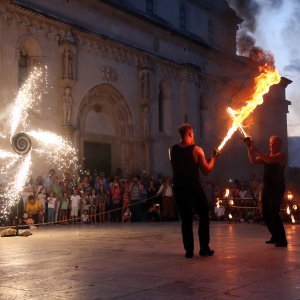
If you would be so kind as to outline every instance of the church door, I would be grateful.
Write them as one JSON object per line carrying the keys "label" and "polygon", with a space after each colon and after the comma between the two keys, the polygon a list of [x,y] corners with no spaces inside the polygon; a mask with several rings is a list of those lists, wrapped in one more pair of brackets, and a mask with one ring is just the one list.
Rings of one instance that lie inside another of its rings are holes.
{"label": "church door", "polygon": [[111,145],[109,144],[96,143],[88,142],[84,142],[84,169],[92,171],[96,169],[99,171],[103,171],[106,175],[110,175],[111,173]]}

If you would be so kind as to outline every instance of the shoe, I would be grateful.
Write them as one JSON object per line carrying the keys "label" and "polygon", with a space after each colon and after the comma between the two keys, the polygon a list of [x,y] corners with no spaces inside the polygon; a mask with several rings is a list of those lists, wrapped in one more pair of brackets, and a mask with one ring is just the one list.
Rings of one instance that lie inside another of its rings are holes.
{"label": "shoe", "polygon": [[201,256],[210,256],[214,255],[214,250],[213,250],[208,247],[209,248],[200,249],[199,254]]}
{"label": "shoe", "polygon": [[275,247],[287,247],[287,243],[288,245],[287,241],[283,242],[277,242],[275,243]]}
{"label": "shoe", "polygon": [[185,258],[193,258],[194,254],[193,251],[187,251],[185,254]]}
{"label": "shoe", "polygon": [[276,244],[276,241],[275,240],[271,238],[270,240],[265,241],[265,244]]}

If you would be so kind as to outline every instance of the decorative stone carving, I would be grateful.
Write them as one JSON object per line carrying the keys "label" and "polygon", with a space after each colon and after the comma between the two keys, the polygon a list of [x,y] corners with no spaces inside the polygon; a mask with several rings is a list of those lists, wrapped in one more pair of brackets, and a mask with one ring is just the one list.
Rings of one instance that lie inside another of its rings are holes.
{"label": "decorative stone carving", "polygon": [[68,87],[64,89],[63,102],[63,109],[64,125],[71,125],[72,108],[73,100],[71,94],[71,88]]}
{"label": "decorative stone carving", "polygon": [[102,66],[101,71],[101,76],[104,81],[110,82],[114,82],[118,80],[118,75],[116,71],[112,67],[106,66]]}
{"label": "decorative stone carving", "polygon": [[77,53],[78,51],[77,46],[75,42],[75,38],[73,34],[72,34],[70,30],[68,30],[68,31],[60,33],[60,39],[59,44],[61,55],[61,80],[62,86],[66,88],[68,87],[72,87],[77,77]]}

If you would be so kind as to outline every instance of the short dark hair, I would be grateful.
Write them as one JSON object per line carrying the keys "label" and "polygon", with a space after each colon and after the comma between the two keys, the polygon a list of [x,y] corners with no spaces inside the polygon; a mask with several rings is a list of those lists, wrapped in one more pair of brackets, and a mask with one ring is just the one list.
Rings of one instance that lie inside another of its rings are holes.
{"label": "short dark hair", "polygon": [[178,131],[182,139],[185,135],[186,135],[187,131],[192,130],[192,126],[188,123],[183,123],[183,124],[179,126]]}

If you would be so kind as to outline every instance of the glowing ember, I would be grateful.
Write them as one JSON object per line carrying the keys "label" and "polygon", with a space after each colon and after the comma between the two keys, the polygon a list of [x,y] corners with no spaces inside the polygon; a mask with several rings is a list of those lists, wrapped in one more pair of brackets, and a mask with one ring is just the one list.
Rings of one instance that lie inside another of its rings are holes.
{"label": "glowing ember", "polygon": [[288,200],[292,200],[294,196],[289,190],[287,196]]}
{"label": "glowing ember", "polygon": [[288,205],[286,211],[289,216],[291,212],[290,210],[290,207]]}
{"label": "glowing ember", "polygon": [[[47,86],[47,67],[35,68],[19,91],[16,97],[9,115],[9,119],[8,126],[0,136],[3,140],[0,145],[4,147],[4,142],[7,141],[8,146],[12,146],[15,151],[20,154],[14,143],[17,136],[27,137],[30,143],[29,137],[34,138],[34,144],[22,155],[7,151],[8,147],[4,149],[0,149],[0,173],[4,189],[3,198],[2,215],[6,217],[11,207],[19,201],[21,193],[29,178],[34,152],[42,156],[46,163],[57,166],[58,170],[62,171],[77,170],[77,152],[72,146],[70,142],[53,133],[40,130],[25,131],[29,127],[28,112],[29,110],[37,107]],[[20,144],[20,147],[25,146]]]}
{"label": "glowing ember", "polygon": [[234,205],[234,201],[232,200],[230,200],[229,203],[232,207]]}
{"label": "glowing ember", "polygon": [[297,210],[298,208],[296,204],[294,204],[293,207],[294,210]]}
{"label": "glowing ember", "polygon": [[229,196],[230,190],[228,189],[226,189],[224,197],[227,198]]}
{"label": "glowing ember", "polygon": [[291,219],[292,223],[295,223],[295,219],[293,215],[291,215]]}
{"label": "glowing ember", "polygon": [[244,120],[248,118],[248,117],[254,110],[257,106],[263,104],[263,95],[269,92],[269,87],[280,82],[280,76],[277,70],[274,66],[269,64],[270,63],[266,63],[260,67],[260,73],[255,79],[255,85],[254,92],[249,100],[247,98],[247,104],[241,108],[237,110],[229,109],[231,115],[233,119],[233,122],[231,127],[228,131],[224,139],[218,147],[218,151],[221,151],[227,141],[231,138],[233,134],[237,129],[242,128],[242,124]]}
{"label": "glowing ember", "polygon": [[228,215],[229,219],[232,219],[233,218],[232,214],[229,213]]}

